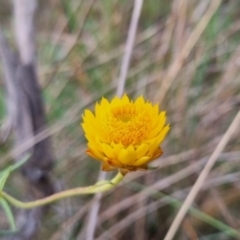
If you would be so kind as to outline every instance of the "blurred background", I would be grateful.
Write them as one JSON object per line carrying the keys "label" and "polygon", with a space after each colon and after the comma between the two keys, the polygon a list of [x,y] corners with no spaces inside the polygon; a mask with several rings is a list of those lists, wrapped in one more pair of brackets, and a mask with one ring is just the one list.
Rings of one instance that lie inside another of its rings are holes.
{"label": "blurred background", "polygon": [[[130,173],[119,187],[103,195],[99,211],[96,217],[95,235],[93,239],[102,240],[112,239],[151,240],[159,240],[163,239],[178,210],[208,159],[239,109],[240,99],[240,2],[232,0],[200,0],[145,0],[143,3],[124,91],[133,99],[140,95],[155,103],[159,103],[162,110],[166,110],[171,130],[162,147],[164,155],[152,164],[160,168],[154,171]],[[132,14],[135,2],[127,0],[88,0],[44,0],[39,2],[36,19],[37,63],[38,80],[42,89],[47,121],[47,135],[51,137],[54,157],[54,167],[50,174],[57,191],[92,184],[97,181],[100,169],[99,162],[92,160],[85,154],[86,142],[80,125],[84,108],[93,109],[95,102],[100,100],[102,96],[111,99],[115,96]],[[238,130],[220,156],[187,216],[185,217],[175,238],[181,240],[221,240],[240,239],[238,232],[240,225],[240,184],[240,142]],[[71,198],[55,203],[44,216],[38,233],[34,239],[65,240],[88,240],[89,211],[94,207],[93,196],[81,196]],[[0,0],[0,21],[9,42],[14,48],[13,15],[12,1]],[[9,180],[5,189],[19,199],[25,199],[28,193],[26,182],[20,173],[14,173]],[[2,79],[3,75],[1,67],[0,90],[0,121],[4,121],[6,115],[5,92]],[[0,159],[4,159],[13,146],[10,138],[0,146]],[[8,224],[0,209],[0,224],[2,230]],[[0,163],[2,169],[10,163],[9,159]]]}

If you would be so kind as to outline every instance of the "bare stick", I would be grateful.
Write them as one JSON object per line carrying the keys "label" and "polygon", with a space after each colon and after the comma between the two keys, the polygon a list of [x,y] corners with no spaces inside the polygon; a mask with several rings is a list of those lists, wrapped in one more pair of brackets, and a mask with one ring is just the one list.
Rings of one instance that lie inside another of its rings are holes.
{"label": "bare stick", "polygon": [[[121,65],[120,76],[118,80],[118,84],[116,93],[119,97],[123,95],[124,91],[124,88],[128,72],[130,62],[136,35],[137,28],[141,11],[143,2],[143,0],[135,0],[134,5],[131,21],[128,32],[128,35],[125,48],[125,51]],[[94,235],[97,223],[98,216],[97,216],[99,211],[101,198],[102,198],[102,193],[100,193],[95,195],[95,197],[93,205],[89,214],[88,226],[86,232],[86,240],[92,240],[94,239]],[[105,179],[107,174],[106,172],[101,172],[99,176],[99,180]]]}
{"label": "bare stick", "polygon": [[18,48],[20,54],[21,62],[24,64],[30,64],[34,62],[35,62],[36,49],[35,44],[35,31],[34,20],[35,14],[37,7],[37,1],[35,0],[14,0],[14,23]]}
{"label": "bare stick", "polygon": [[[90,211],[89,214],[87,225],[86,234],[86,240],[93,240],[98,218],[98,214],[100,206],[100,202],[103,194],[101,193],[97,193],[99,194],[95,194],[93,201],[93,203]],[[107,173],[102,171],[100,171],[98,179],[98,181],[106,179]]]}
{"label": "bare stick", "polygon": [[172,240],[183,219],[194,200],[197,194],[201,188],[208,175],[217,159],[224,149],[231,137],[240,125],[240,111],[239,111],[232,122],[219,143],[210,157],[207,163],[202,171],[199,176],[193,187],[185,200],[177,215],[168,231],[167,235],[165,236],[164,240]]}
{"label": "bare stick", "polygon": [[130,62],[132,54],[134,44],[137,28],[140,15],[142,7],[143,1],[141,0],[135,0],[133,12],[129,29],[128,33],[128,37],[126,42],[125,53],[123,57],[120,73],[120,76],[118,82],[117,95],[120,96],[123,94],[124,90],[124,88],[128,72]]}

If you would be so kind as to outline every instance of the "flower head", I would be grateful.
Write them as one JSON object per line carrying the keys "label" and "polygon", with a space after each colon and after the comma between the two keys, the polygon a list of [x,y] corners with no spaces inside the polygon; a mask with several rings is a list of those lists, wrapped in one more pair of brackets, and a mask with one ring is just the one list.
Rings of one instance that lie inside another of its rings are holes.
{"label": "flower head", "polygon": [[101,102],[96,104],[94,114],[89,110],[85,110],[83,117],[83,121],[82,125],[88,142],[87,154],[96,159],[102,161],[102,169],[107,171],[117,169],[121,169],[125,172],[148,168],[147,164],[161,155],[162,151],[160,145],[169,130],[169,125],[166,125],[166,116],[165,112],[159,112],[159,106],[146,102],[142,96],[133,101],[128,98],[126,94],[122,98],[116,97],[110,102],[106,99],[102,98]]}

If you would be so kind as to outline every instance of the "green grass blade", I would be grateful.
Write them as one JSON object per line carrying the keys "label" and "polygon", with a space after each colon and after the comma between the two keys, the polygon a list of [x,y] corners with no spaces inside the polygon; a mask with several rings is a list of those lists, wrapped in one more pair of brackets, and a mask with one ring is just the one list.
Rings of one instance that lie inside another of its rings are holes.
{"label": "green grass blade", "polygon": [[3,188],[9,175],[11,171],[10,167],[9,167],[4,170],[0,172],[0,190],[1,192]]}
{"label": "green grass blade", "polygon": [[16,231],[16,229],[15,220],[11,209],[9,205],[5,199],[1,198],[0,201],[0,203],[4,211],[9,223],[11,231]]}
{"label": "green grass blade", "polygon": [[30,158],[30,154],[26,154],[21,160],[8,167],[2,171],[0,173],[0,191],[2,191],[2,189],[3,189],[7,179],[12,171],[16,170],[17,169],[21,166]]}
{"label": "green grass blade", "polygon": [[29,154],[26,154],[25,157],[24,155],[22,159],[10,166],[11,167],[11,171],[13,171],[17,169],[27,162],[28,159],[29,161],[29,159],[31,155],[32,154],[27,153]]}

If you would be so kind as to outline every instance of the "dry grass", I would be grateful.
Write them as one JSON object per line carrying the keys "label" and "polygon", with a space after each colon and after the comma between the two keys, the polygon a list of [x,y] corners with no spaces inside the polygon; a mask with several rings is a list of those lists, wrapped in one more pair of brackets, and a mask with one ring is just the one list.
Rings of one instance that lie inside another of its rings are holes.
{"label": "dry grass", "polygon": [[[164,156],[154,163],[160,169],[150,172],[139,172],[129,175],[120,187],[103,195],[96,223],[95,239],[102,240],[112,239],[153,240],[164,239],[169,228],[174,221],[176,214],[204,168],[205,164],[224,135],[239,110],[240,102],[240,26],[239,1],[156,0],[158,1],[144,1],[136,34],[129,68],[125,68],[125,91],[134,98],[141,94],[150,100],[160,103],[161,108],[167,110],[171,131],[163,146]],[[83,108],[92,108],[94,102],[103,97],[112,98],[117,89],[134,1],[105,0],[101,1],[53,1],[41,1],[38,17],[38,39],[39,71],[48,113],[49,127],[46,132],[38,134],[39,140],[49,135],[53,137],[56,159],[53,177],[59,190],[94,183],[98,177],[99,165],[85,155],[85,141],[82,130],[79,125]],[[240,142],[238,137],[240,132],[238,124],[232,136],[210,171],[204,178],[185,210],[192,207],[182,222],[175,225],[178,232],[174,239],[185,240],[239,239],[238,232],[240,225],[239,207],[240,193],[239,185],[240,173],[239,160]],[[76,239],[86,240],[88,217],[92,204],[92,196],[67,199],[55,204],[43,223],[39,239],[64,240]],[[21,177],[15,174],[8,183],[7,190],[20,199],[24,199],[25,191],[20,189]],[[1,168],[10,160],[10,141],[1,148]],[[4,119],[3,96],[1,90],[0,103],[0,117]],[[11,17],[5,14],[3,20],[6,30],[10,25]],[[5,227],[5,221],[0,211],[0,225]],[[24,143],[17,151],[28,147],[28,143]],[[6,1],[1,0],[8,11],[9,7]],[[7,35],[11,38],[10,30]]]}

